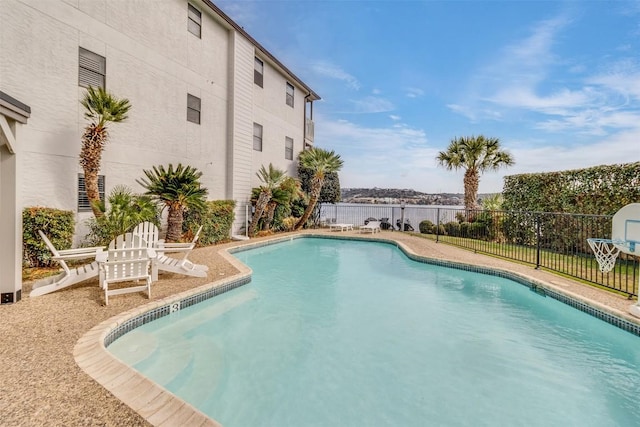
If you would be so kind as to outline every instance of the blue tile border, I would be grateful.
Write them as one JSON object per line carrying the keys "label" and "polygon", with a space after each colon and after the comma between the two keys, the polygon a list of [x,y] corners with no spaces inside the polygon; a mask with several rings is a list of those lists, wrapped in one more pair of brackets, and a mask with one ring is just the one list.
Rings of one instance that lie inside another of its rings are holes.
{"label": "blue tile border", "polygon": [[137,328],[150,322],[166,316],[172,313],[191,306],[241,286],[247,284],[251,281],[251,277],[244,277],[219,286],[217,286],[200,293],[186,297],[180,300],[172,302],[156,308],[134,317],[117,326],[108,333],[104,340],[104,346],[107,347],[123,335]]}
{"label": "blue tile border", "polygon": [[[409,258],[414,261],[423,263],[464,270],[508,279],[525,286],[542,295],[551,297],[561,302],[635,335],[640,337],[640,325],[604,311],[585,302],[575,299],[539,282],[524,277],[516,273],[498,269],[420,256],[407,251],[404,246],[397,242],[378,238],[331,235],[315,234],[302,234],[257,242],[227,249],[230,254],[272,245],[300,238],[315,238],[339,240],[366,241],[388,244],[395,246]],[[117,339],[127,333],[143,325],[179,310],[209,299],[250,282],[252,277],[247,276],[184,298],[153,309],[128,320],[109,331],[104,340],[104,346],[107,347]]]}

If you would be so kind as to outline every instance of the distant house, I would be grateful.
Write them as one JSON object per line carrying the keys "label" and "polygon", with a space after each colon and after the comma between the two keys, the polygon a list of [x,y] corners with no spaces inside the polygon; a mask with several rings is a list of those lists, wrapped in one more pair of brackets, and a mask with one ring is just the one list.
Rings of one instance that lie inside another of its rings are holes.
{"label": "distant house", "polygon": [[[75,211],[79,225],[91,215],[83,188],[83,172],[78,160],[82,132],[87,123],[80,102],[87,86],[102,86],[117,97],[129,99],[132,105],[128,121],[110,126],[110,141],[103,155],[100,184],[105,195],[119,183],[141,191],[134,180],[154,165],[181,164],[194,166],[203,172],[202,184],[209,189],[209,199],[234,199],[238,204],[234,229],[237,233],[245,224],[245,207],[258,180],[255,173],[261,166],[272,163],[295,177],[297,153],[313,145],[313,102],[320,99],[317,94],[209,0],[111,1],[10,0],[3,2],[0,11],[0,77],[0,124],[2,223],[9,218],[12,226],[0,228],[3,245],[11,243],[11,265],[19,269],[21,232],[13,236],[20,227],[21,209],[27,206],[43,206]],[[19,280],[6,277],[4,267],[0,291],[15,294]]]}

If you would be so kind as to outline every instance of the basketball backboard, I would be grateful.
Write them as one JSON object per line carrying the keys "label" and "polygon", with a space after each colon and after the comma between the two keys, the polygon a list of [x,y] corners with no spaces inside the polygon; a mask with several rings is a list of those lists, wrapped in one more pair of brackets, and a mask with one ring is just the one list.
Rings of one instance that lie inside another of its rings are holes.
{"label": "basketball backboard", "polygon": [[614,245],[623,252],[634,255],[640,255],[640,203],[635,203],[624,206],[614,216],[612,220],[612,240]]}

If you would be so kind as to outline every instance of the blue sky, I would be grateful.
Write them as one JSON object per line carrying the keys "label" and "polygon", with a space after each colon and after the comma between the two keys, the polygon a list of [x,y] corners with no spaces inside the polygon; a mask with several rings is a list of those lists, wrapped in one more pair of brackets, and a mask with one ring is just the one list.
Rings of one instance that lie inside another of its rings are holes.
{"label": "blue sky", "polygon": [[323,98],[314,104],[315,146],[336,151],[346,162],[339,176],[342,187],[410,188],[425,192],[463,192],[462,172],[454,173],[436,165],[436,153],[445,149],[453,137],[479,135],[498,138],[515,159],[515,166],[481,176],[480,192],[501,192],[505,175],[562,170],[640,161],[640,2],[609,1],[267,1],[216,1],[217,5]]}

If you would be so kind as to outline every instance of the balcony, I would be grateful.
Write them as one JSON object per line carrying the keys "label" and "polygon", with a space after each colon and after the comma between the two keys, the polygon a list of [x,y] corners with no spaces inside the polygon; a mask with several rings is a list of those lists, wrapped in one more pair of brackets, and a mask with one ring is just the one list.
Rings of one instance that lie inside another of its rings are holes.
{"label": "balcony", "polygon": [[305,118],[305,133],[304,131],[305,144],[309,144],[309,145],[313,144],[314,138],[314,121],[308,118]]}

